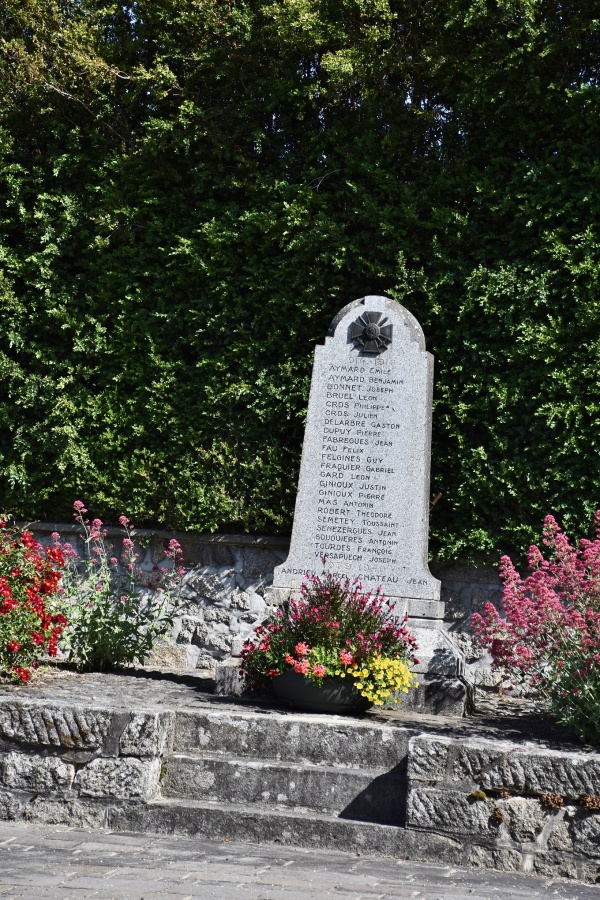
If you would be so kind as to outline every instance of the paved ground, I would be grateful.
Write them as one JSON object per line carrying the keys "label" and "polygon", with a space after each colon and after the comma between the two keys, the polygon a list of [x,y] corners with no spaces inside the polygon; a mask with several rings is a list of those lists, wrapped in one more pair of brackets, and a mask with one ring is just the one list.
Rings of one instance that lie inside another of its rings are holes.
{"label": "paved ground", "polygon": [[72,828],[0,822],[0,900],[23,898],[39,900],[83,898],[106,900],[159,900],[163,898],[221,900],[381,900],[532,900],[539,898],[567,900],[600,900],[600,887],[561,880],[386,859],[375,859],[337,852],[306,850],[269,845],[211,842],[188,838],[122,834]]}

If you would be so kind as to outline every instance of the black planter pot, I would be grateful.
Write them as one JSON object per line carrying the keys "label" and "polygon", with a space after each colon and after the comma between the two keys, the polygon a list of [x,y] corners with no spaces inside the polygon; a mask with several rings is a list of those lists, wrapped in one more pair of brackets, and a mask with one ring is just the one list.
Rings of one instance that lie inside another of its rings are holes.
{"label": "black planter pot", "polygon": [[362,712],[370,708],[374,704],[361,695],[350,678],[330,677],[323,679],[322,686],[317,686],[304,676],[291,669],[272,679],[272,689],[275,696],[294,708],[305,711],[338,714]]}

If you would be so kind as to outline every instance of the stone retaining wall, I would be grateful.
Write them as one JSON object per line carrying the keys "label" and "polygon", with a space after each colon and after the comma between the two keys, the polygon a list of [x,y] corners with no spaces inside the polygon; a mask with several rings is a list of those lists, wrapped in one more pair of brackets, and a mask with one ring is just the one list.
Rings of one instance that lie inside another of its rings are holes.
{"label": "stone retaining wall", "polygon": [[109,806],[146,802],[158,793],[161,770],[161,760],[172,742],[174,712],[137,711],[132,712],[64,704],[50,704],[46,701],[29,703],[5,698],[0,704],[0,817],[4,819],[85,825],[106,826]]}
{"label": "stone retaining wall", "polygon": [[407,829],[449,836],[468,848],[466,863],[472,865],[597,881],[600,850],[600,756],[596,753],[581,753],[517,747],[502,741],[462,741],[422,735],[411,740],[408,757]]}
{"label": "stone retaining wall", "polygon": [[[181,543],[186,571],[182,592],[183,608],[168,642],[157,648],[148,661],[157,665],[189,668],[211,668],[217,662],[239,653],[246,637],[271,611],[265,599],[265,591],[272,584],[274,567],[287,559],[289,540],[284,537],[240,535],[174,533],[140,530],[137,534],[141,568],[150,574],[156,565],[165,565],[164,549],[172,537]],[[472,612],[480,611],[489,600],[501,608],[501,586],[496,571],[490,568],[457,566],[432,567],[432,573],[442,581],[442,600],[446,603],[445,626],[466,659],[471,682],[490,687],[500,680],[489,668],[490,658],[474,651],[469,634],[469,617]],[[31,526],[40,541],[47,542],[51,533],[57,531],[83,554],[80,527],[61,523],[39,523]],[[119,557],[122,529],[108,528],[108,539],[114,543],[115,555]]]}

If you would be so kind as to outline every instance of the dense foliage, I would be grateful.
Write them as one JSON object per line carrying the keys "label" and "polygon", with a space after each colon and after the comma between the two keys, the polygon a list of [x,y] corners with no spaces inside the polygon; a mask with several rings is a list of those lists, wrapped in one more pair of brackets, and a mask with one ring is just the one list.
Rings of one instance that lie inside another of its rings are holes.
{"label": "dense foliage", "polygon": [[574,547],[551,515],[545,518],[543,542],[547,551],[546,557],[537,545],[529,547],[528,560],[529,574],[523,579],[507,556],[502,558],[500,570],[504,583],[503,602],[506,618],[502,620],[493,604],[486,604],[483,615],[473,614],[472,623],[479,644],[490,649],[496,667],[534,696],[544,700],[558,721],[571,727],[581,739],[600,745],[600,510],[595,514],[596,540],[583,539]]}
{"label": "dense foliage", "polygon": [[287,672],[294,672],[321,686],[332,678],[349,678],[359,694],[375,705],[382,705],[389,700],[400,702],[399,694],[417,686],[417,679],[409,667],[420,662],[414,655],[418,645],[406,626],[407,615],[403,619],[393,615],[394,604],[387,601],[379,588],[371,594],[357,580],[339,579],[326,570],[322,576],[308,576],[302,586],[299,599],[291,599],[278,609],[266,625],[259,625],[243,646],[241,670],[246,686],[253,689],[264,687],[266,682]]}
{"label": "dense foliage", "polygon": [[24,517],[66,518],[73,495],[84,494],[102,517],[112,521],[125,506],[138,522],[175,528],[286,531],[291,522],[313,347],[341,306],[365,293],[389,294],[407,306],[422,323],[437,367],[432,489],[444,493],[432,516],[433,549],[443,556],[528,546],[545,511],[552,510],[570,530],[582,529],[599,501],[600,193],[599,19],[592,0],[441,0],[236,0],[3,0],[0,11],[0,506]]}

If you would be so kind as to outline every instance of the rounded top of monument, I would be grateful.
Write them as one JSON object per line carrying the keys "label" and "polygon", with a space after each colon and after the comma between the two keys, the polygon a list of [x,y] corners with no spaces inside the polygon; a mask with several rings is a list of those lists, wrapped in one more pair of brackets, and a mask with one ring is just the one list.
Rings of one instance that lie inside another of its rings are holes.
{"label": "rounded top of monument", "polygon": [[408,331],[409,340],[416,342],[421,350],[426,350],[423,331],[417,319],[403,306],[390,298],[377,295],[368,295],[344,306],[332,321],[327,332],[327,337],[334,337],[341,323],[349,327],[349,339],[353,342],[355,347],[365,353],[378,355],[386,351],[392,342],[392,325],[405,326]]}

